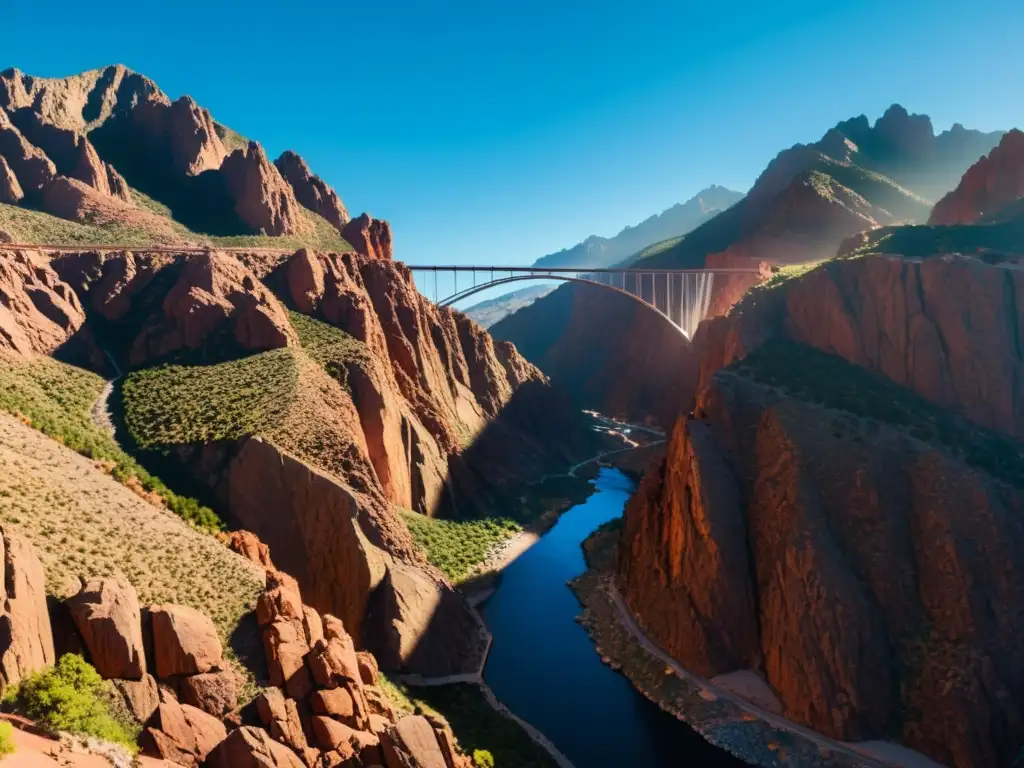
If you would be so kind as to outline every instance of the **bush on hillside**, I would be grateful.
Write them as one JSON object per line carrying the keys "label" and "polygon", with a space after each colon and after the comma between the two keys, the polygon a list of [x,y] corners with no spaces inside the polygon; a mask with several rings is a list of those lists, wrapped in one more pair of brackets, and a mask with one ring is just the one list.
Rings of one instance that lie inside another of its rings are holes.
{"label": "bush on hillside", "polygon": [[13,740],[13,727],[10,722],[2,721],[0,724],[0,759],[15,752],[15,748]]}
{"label": "bush on hillside", "polygon": [[477,749],[473,751],[473,755],[472,757],[475,768],[495,768],[495,761],[490,751]]}
{"label": "bush on hillside", "polygon": [[53,732],[63,732],[92,737],[121,745],[134,754],[136,750],[137,726],[118,720],[112,713],[109,690],[97,671],[78,654],[67,654],[61,658],[55,667],[49,667],[31,674],[5,693],[3,700],[4,707],[30,718]]}

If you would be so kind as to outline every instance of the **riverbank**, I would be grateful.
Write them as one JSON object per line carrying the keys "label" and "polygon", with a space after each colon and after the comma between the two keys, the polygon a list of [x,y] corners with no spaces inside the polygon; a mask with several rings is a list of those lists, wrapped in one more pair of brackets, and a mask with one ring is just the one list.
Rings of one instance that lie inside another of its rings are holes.
{"label": "riverbank", "polygon": [[[649,640],[630,617],[615,588],[613,577],[617,553],[620,526],[612,525],[594,533],[583,543],[588,569],[569,584],[584,607],[579,622],[591,637],[602,661],[628,678],[639,692],[667,712],[690,725],[708,741],[752,765],[771,767],[784,763],[811,768],[896,768],[940,768],[914,751],[880,741],[855,744],[834,741],[768,710],[774,707],[772,692],[751,673],[731,676],[731,680],[709,681],[687,672]],[[762,707],[735,694],[737,690],[761,697]]]}

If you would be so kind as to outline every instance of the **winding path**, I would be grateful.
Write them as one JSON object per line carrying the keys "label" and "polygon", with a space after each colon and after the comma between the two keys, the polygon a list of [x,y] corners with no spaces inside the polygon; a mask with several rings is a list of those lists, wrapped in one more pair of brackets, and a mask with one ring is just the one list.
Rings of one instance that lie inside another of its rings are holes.
{"label": "winding path", "polygon": [[854,744],[831,739],[813,730],[766,710],[704,678],[694,675],[683,667],[648,637],[635,620],[614,583],[609,578],[606,582],[606,590],[616,609],[620,623],[629,633],[635,642],[662,662],[678,676],[718,699],[730,701],[742,711],[754,716],[779,730],[788,732],[813,743],[820,748],[844,754],[868,768],[904,768],[913,764],[917,768],[928,766],[942,767],[918,753],[907,750],[907,760],[882,760],[867,749]]}

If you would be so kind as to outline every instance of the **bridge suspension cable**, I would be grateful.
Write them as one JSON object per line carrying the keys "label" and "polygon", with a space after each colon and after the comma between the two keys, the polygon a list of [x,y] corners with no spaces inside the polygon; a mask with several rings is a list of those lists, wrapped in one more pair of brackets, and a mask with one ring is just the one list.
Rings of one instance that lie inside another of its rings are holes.
{"label": "bridge suspension cable", "polygon": [[[453,265],[449,266],[409,265],[421,292],[439,306],[449,307],[485,290],[522,281],[552,280],[587,284],[625,295],[654,309],[690,339],[710,307],[715,274],[727,273],[757,273],[757,269],[677,269],[553,268]],[[459,288],[459,273],[471,272],[471,286]],[[433,273],[432,295],[423,289],[429,287],[429,273]],[[438,275],[448,278],[439,287]],[[485,278],[482,282],[477,278],[479,273]]]}

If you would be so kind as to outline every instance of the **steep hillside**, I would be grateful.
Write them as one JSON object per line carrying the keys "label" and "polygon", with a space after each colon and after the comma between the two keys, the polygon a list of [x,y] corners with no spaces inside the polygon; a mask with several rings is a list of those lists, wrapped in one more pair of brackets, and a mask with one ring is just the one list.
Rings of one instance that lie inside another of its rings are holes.
{"label": "steep hillside", "polygon": [[1009,762],[1024,740],[1024,671],[1014,650],[1022,628],[1024,534],[1018,521],[1023,480],[1018,308],[1024,296],[1018,256],[980,259],[939,254],[928,258],[869,253],[832,261],[810,270],[789,270],[750,292],[727,316],[708,321],[693,343],[701,361],[693,413],[677,423],[664,464],[648,476],[627,510],[619,567],[621,593],[647,632],[686,666],[704,676],[755,668],[767,679],[788,717],[843,740],[895,738],[944,764],[961,767]]}
{"label": "steep hillside", "polygon": [[[541,375],[508,344],[495,342],[463,315],[433,306],[416,292],[407,268],[384,257],[300,251],[293,254],[64,253],[48,259],[38,253],[0,252],[0,286],[5,298],[0,327],[12,371],[35,365],[36,355],[56,354],[100,370],[124,371],[111,402],[124,421],[120,436],[148,467],[204,501],[230,525],[244,527],[271,543],[272,557],[298,579],[308,602],[342,617],[355,637],[372,646],[388,668],[410,667],[437,674],[474,667],[479,649],[476,623],[448,584],[422,559],[397,508],[461,519],[499,513],[518,497],[507,492],[527,479],[568,466],[598,450],[596,439]],[[378,250],[384,246],[370,225],[368,241]],[[130,463],[145,485],[149,474]]]}
{"label": "steep hillside", "polygon": [[593,235],[573,247],[537,259],[534,265],[540,267],[575,267],[579,266],[604,267],[623,261],[649,245],[676,236],[683,235],[741,200],[744,195],[716,185],[703,190],[685,202],[680,203],[633,226],[628,226],[610,239]]}
{"label": "steep hillside", "polygon": [[484,328],[489,328],[503,318],[530,304],[554,290],[555,286],[548,284],[532,286],[474,304],[465,310],[465,314]]}
{"label": "steep hillside", "polygon": [[[894,105],[872,126],[864,116],[840,123],[818,142],[783,150],[766,168],[745,198],[679,239],[648,249],[632,266],[658,268],[730,268],[761,269],[762,274],[717,275],[709,315],[721,315],[765,275],[764,265],[791,265],[817,262],[834,256],[843,242],[859,233],[907,223],[924,223],[929,217],[931,202],[954,187],[965,170],[999,141],[1000,133],[984,134],[957,126],[936,136],[927,116],[913,115]],[[611,316],[601,321],[603,327],[623,328],[619,336],[629,340],[628,346],[612,349],[605,338],[590,334],[586,324],[571,328],[560,323],[594,316],[552,311],[555,306],[584,306],[578,286],[563,286],[549,298],[492,327],[494,335],[524,345],[520,327],[543,327],[578,341],[573,347],[563,346],[559,354],[530,358],[556,381],[577,367],[576,350],[610,349],[600,368],[609,381],[615,371],[626,369],[643,372],[644,390],[651,390],[650,378],[660,374],[650,363],[656,349],[643,347],[641,334],[628,329],[629,320],[610,300],[602,311]],[[612,397],[591,388],[585,402],[599,409],[622,399],[621,390]],[[655,407],[662,412],[688,407],[689,400]],[[638,411],[653,407],[639,393],[636,398]],[[676,355],[684,355],[685,339],[676,339]],[[659,351],[664,352],[664,339],[658,338]],[[659,387],[670,392],[668,380]]]}
{"label": "steep hillside", "polygon": [[[36,78],[13,69],[0,72],[0,242],[111,244],[134,246],[161,244],[208,244],[294,248],[304,245],[339,250],[352,247],[371,256],[374,240],[365,236],[372,220],[351,219],[337,192],[312,172],[301,157],[288,150],[272,163],[258,143],[248,141],[214,120],[209,111],[186,95],[172,102],[149,78],[117,65],[58,79]],[[391,235],[385,222],[378,222],[376,242],[386,242],[389,258]]]}

